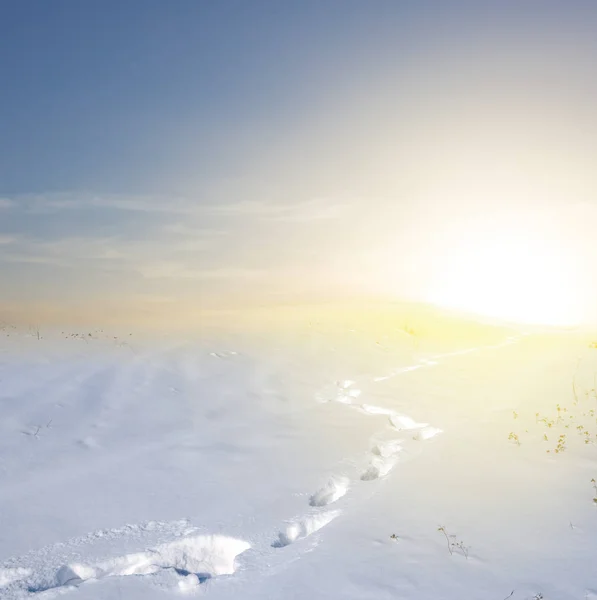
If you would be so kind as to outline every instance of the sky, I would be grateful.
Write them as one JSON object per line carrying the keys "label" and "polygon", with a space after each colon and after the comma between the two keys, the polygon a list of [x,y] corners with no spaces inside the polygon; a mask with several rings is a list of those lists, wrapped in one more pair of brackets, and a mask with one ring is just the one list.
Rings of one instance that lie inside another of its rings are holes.
{"label": "sky", "polygon": [[420,300],[496,316],[559,322],[597,318],[597,288],[591,279],[597,259],[597,170],[597,5],[593,2],[323,1],[102,0],[3,0],[0,12],[0,309],[34,321],[49,315],[86,313],[100,321],[111,314],[188,314],[196,309],[369,296]]}

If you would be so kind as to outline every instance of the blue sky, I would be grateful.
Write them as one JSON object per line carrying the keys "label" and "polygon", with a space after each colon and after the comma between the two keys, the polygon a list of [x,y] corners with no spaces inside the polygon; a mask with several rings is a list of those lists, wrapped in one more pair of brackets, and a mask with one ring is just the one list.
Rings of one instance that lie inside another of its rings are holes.
{"label": "blue sky", "polygon": [[[529,138],[554,140],[557,151],[548,151],[545,162],[559,165],[564,155],[582,165],[591,163],[596,93],[597,7],[591,2],[415,2],[383,1],[245,1],[143,0],[90,2],[16,0],[3,2],[0,23],[0,304],[113,302],[220,301],[221,297],[319,293],[323,290],[373,289],[391,268],[396,279],[410,277],[417,266],[411,259],[396,267],[395,255],[412,242],[412,225],[432,213],[439,217],[496,207],[480,196],[468,203],[449,194],[428,199],[430,188],[444,186],[448,171],[467,174],[471,141],[480,129],[490,141],[487,162],[479,168],[491,173],[497,157],[512,171],[510,147],[499,150],[503,135],[531,153]],[[431,227],[421,226],[417,240],[435,237]],[[580,189],[578,201],[587,202],[589,183]]]}
{"label": "blue sky", "polygon": [[[399,39],[408,34],[405,22],[411,11],[398,3],[380,2],[373,6],[360,2],[212,2],[148,0],[120,2],[33,1],[5,2],[1,30],[3,91],[0,107],[7,120],[3,133],[0,175],[5,193],[40,192],[51,190],[100,188],[108,192],[147,192],[163,186],[169,194],[177,184],[183,189],[201,177],[225,176],[247,150],[245,137],[304,116],[308,102],[317,101],[325,78],[335,79],[341,63],[359,68],[354,62],[375,54],[381,44],[390,42],[394,53],[401,45]],[[393,28],[397,39],[387,40]]]}

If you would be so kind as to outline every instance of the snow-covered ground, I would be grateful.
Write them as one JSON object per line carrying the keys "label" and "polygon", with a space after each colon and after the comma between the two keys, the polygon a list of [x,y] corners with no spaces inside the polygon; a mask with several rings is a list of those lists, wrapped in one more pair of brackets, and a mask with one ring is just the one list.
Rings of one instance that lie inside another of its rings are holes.
{"label": "snow-covered ground", "polygon": [[153,337],[91,330],[34,332],[5,326],[0,333],[0,598],[53,598],[62,594],[82,599],[159,599],[204,594],[214,599],[278,600],[282,598],[490,600],[542,598],[556,600],[597,598],[597,502],[591,479],[597,479],[597,350],[588,347],[589,340],[572,334],[539,335],[489,328],[487,335],[436,339],[399,332],[392,336],[311,322],[259,335],[253,331]]}

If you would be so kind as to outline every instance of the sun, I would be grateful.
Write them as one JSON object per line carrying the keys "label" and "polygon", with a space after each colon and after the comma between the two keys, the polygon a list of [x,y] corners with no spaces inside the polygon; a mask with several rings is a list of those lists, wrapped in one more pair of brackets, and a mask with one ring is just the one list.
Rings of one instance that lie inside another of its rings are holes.
{"label": "sun", "polygon": [[559,326],[577,325],[583,320],[574,260],[567,252],[565,243],[552,232],[541,230],[541,224],[535,223],[535,229],[527,223],[510,224],[469,222],[444,237],[440,249],[436,250],[435,257],[426,292],[426,301],[439,306],[511,322]]}

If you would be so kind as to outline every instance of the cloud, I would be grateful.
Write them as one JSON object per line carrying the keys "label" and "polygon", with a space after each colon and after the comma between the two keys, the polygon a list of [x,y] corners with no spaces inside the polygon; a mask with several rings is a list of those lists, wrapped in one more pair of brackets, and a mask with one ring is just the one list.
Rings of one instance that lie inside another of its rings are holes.
{"label": "cloud", "polygon": [[97,194],[69,192],[63,193],[24,196],[20,198],[27,211],[31,213],[41,213],[56,212],[65,210],[76,211],[95,209],[108,209],[135,212],[181,214],[193,214],[197,212],[198,206],[197,200],[185,197],[175,196],[169,196]]}
{"label": "cloud", "polygon": [[15,206],[16,204],[12,199],[0,197],[0,210],[5,209],[9,209]]}
{"label": "cloud", "polygon": [[145,279],[184,279],[207,280],[223,280],[254,279],[259,278],[265,275],[265,271],[255,269],[233,268],[226,267],[199,269],[190,267],[182,263],[163,261],[152,262],[138,267],[139,272]]}
{"label": "cloud", "polygon": [[0,258],[0,262],[9,263],[35,264],[42,265],[67,267],[71,265],[68,262],[59,258],[36,254],[18,253],[11,253],[9,254],[3,254]]}
{"label": "cloud", "polygon": [[54,240],[20,237],[0,236],[0,244],[6,244],[12,252],[0,252],[0,263],[20,263],[34,265],[44,265],[75,269],[90,272],[98,271],[136,274],[147,279],[165,278],[186,280],[191,279],[217,279],[249,277],[250,273],[241,269],[226,269],[226,258],[218,244],[227,238],[190,227],[188,236],[181,235],[182,229],[152,238],[138,240],[121,237],[89,237],[75,236]]}
{"label": "cloud", "polygon": [[194,225],[192,220],[187,219],[184,221],[164,224],[161,228],[163,234],[192,239],[197,239],[198,236],[204,239],[209,238],[215,238],[229,235],[230,231],[224,228],[206,228],[199,223]]}
{"label": "cloud", "polygon": [[[208,199],[188,196],[110,195],[68,192],[40,195],[19,196],[18,203],[28,214],[44,214],[65,211],[80,211],[101,209],[133,212],[203,217],[240,218],[284,222],[294,222],[324,220],[339,218],[350,203],[331,198],[313,198],[297,202],[268,202],[260,200],[243,200],[231,202],[210,203]],[[16,199],[0,198],[0,209],[4,205],[8,207],[17,205]]]}
{"label": "cloud", "polygon": [[[48,240],[26,237],[5,236],[5,243],[11,245],[11,252],[0,254],[0,262],[16,262],[65,266],[70,266],[85,261],[101,258],[103,247],[106,252],[107,239],[90,239],[75,237],[56,240]],[[1,244],[4,236],[0,236]]]}
{"label": "cloud", "polygon": [[241,201],[233,203],[218,205],[207,206],[205,210],[215,215],[233,217],[251,217],[261,220],[295,222],[339,218],[347,207],[347,202],[342,203],[324,198],[316,198],[290,204],[265,202],[259,201]]}
{"label": "cloud", "polygon": [[339,219],[346,211],[348,205],[345,203],[335,203],[330,201],[320,200],[311,200],[291,207],[287,210],[274,215],[269,216],[267,220],[283,222],[306,222]]}
{"label": "cloud", "polygon": [[[350,215],[349,204],[324,198],[282,203],[248,200],[209,205],[182,198],[127,196],[83,196],[56,194],[16,199],[18,214],[5,225],[15,228],[0,233],[0,280],[11,276],[29,294],[25,281],[32,276],[44,281],[40,297],[71,299],[116,294],[174,295],[174,297],[197,294],[206,302],[217,297],[228,302],[240,302],[248,295],[270,294],[273,290],[299,287],[325,264],[323,258],[313,265],[313,256],[325,251],[330,230],[343,231],[341,227],[312,227],[314,223],[334,224]],[[117,211],[138,211],[130,214]],[[304,266],[307,274],[299,272]]]}

